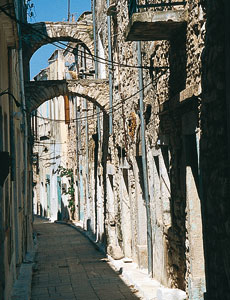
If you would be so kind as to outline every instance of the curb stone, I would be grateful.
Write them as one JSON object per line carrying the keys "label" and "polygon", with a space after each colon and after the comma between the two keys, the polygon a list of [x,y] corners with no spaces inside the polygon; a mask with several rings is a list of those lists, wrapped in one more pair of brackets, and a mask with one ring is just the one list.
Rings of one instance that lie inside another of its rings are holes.
{"label": "curb stone", "polygon": [[34,251],[30,253],[27,254],[26,257],[25,261],[21,264],[20,268],[19,275],[13,286],[12,293],[11,292],[10,300],[30,300],[31,298],[31,291],[32,279],[34,262],[35,252],[35,248]]}
{"label": "curb stone", "polygon": [[19,273],[18,277],[13,286],[11,294],[9,300],[30,300],[31,298],[32,279],[33,273],[33,268],[35,264],[34,262],[37,249],[37,238],[36,233],[32,233],[34,234],[34,241],[33,249],[32,251],[27,253],[25,258],[22,264],[21,264]]}

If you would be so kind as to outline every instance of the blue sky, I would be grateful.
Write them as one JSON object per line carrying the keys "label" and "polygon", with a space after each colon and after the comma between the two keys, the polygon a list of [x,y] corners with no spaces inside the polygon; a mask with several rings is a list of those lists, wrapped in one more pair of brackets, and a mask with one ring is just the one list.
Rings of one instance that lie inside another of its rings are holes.
{"label": "blue sky", "polygon": [[[35,8],[31,8],[31,12],[34,12],[34,17],[28,17],[28,22],[35,23],[33,22],[50,21],[56,22],[59,21],[67,21],[68,9],[68,0],[30,0],[29,3],[33,4]],[[31,70],[31,79],[37,74],[38,74],[40,70],[48,66],[47,60],[51,55],[55,48],[53,45],[47,45],[40,48],[32,57],[30,66]],[[91,11],[91,0],[70,0],[70,12],[75,15],[75,20],[85,11]]]}

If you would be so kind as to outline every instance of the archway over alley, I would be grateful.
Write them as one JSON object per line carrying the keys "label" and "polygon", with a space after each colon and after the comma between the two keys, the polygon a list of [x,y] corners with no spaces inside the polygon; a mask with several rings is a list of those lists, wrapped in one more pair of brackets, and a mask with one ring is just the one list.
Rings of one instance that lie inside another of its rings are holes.
{"label": "archway over alley", "polygon": [[93,54],[93,49],[92,26],[92,22],[83,22],[79,21],[74,23],[58,22],[44,22],[29,24],[25,27],[23,34],[24,45],[26,50],[25,53],[28,60],[29,61],[33,54],[41,47],[47,44],[53,43],[59,41],[64,41],[73,42],[85,45],[88,50]]}
{"label": "archway over alley", "polygon": [[54,80],[32,81],[25,83],[26,100],[27,108],[30,112],[37,109],[41,104],[50,99],[61,96],[68,95],[73,95],[84,98],[88,101],[94,104],[98,107],[103,111],[105,111],[108,97],[109,95],[108,81],[101,79],[81,79],[77,80]]}

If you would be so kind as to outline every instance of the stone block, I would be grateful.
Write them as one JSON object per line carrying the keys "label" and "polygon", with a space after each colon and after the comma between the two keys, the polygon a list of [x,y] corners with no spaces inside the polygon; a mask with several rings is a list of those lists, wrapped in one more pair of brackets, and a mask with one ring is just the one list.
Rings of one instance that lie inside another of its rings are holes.
{"label": "stone block", "polygon": [[117,260],[121,259],[125,256],[124,255],[120,247],[118,246],[109,245],[107,249],[108,254],[114,259]]}
{"label": "stone block", "polygon": [[177,289],[159,288],[157,291],[157,300],[185,300],[186,298],[186,293],[184,291]]}
{"label": "stone block", "polygon": [[183,10],[179,10],[175,11],[161,11],[155,12],[151,11],[145,12],[134,13],[130,20],[130,21],[125,31],[125,37],[127,41],[140,41],[140,40],[144,41],[165,40],[170,40],[173,35],[182,27],[186,24],[187,20],[187,11]]}
{"label": "stone block", "polygon": [[138,264],[140,268],[148,268],[148,260],[147,245],[139,245],[137,246],[138,256]]}

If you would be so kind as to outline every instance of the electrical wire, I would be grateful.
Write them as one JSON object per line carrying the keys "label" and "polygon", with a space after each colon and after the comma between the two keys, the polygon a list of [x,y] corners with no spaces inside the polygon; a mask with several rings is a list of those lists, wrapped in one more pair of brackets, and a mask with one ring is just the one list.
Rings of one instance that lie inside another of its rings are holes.
{"label": "electrical wire", "polygon": [[[37,29],[31,27],[29,23],[26,23],[17,19],[17,18],[8,13],[3,7],[0,7],[0,11],[1,11],[6,14],[9,18],[13,19],[16,23],[18,23],[23,26],[27,28],[31,31],[35,32],[41,36],[45,37],[48,42],[52,44],[61,49],[71,53],[73,53],[67,50],[69,48],[75,51],[76,51],[76,48],[74,48],[69,45],[68,44],[67,49],[65,48],[60,47],[62,46],[57,45],[57,43],[61,44],[61,45],[66,47],[65,43],[61,42],[62,41],[54,42],[53,42],[51,38],[46,34]],[[93,57],[95,61],[109,65],[111,67],[115,65],[121,67],[133,68],[140,69],[140,68],[145,69],[152,70],[161,69],[165,69],[165,67],[142,66],[126,64],[121,63],[109,60],[110,59],[103,58],[91,53],[88,54],[81,50],[77,50],[87,55],[91,58]]]}
{"label": "electrical wire", "polygon": [[[114,66],[127,68],[144,69],[151,71],[156,70],[166,69],[169,67],[163,67],[143,66],[133,65],[121,63],[115,61],[100,57],[97,55],[90,53],[91,52],[88,53],[78,49],[78,52],[82,53],[88,57],[89,58],[94,58],[94,62],[97,62],[103,64],[108,65],[110,68]],[[45,36],[47,41],[52,44],[58,48],[62,50],[70,53],[75,55],[76,48],[73,47],[68,44],[67,46],[64,42],[59,41],[55,42],[54,43],[50,37],[44,34],[38,30],[34,28],[32,28],[32,30],[37,32],[40,35]],[[77,42],[77,44],[85,44],[82,42]],[[72,49],[72,51],[68,51],[68,49]],[[64,48],[59,45],[65,46],[65,48]]]}
{"label": "electrical wire", "polygon": [[[128,67],[132,68],[132,67],[136,68],[140,68],[141,67],[145,69],[149,69],[150,67],[152,70],[152,67],[146,66],[135,66],[126,64],[122,64],[110,61],[106,59],[91,54],[91,56],[95,57],[101,60],[104,60],[110,64],[111,67],[111,64],[116,64],[121,67]],[[6,12],[4,8],[0,6],[0,10],[6,14],[9,17],[14,20],[18,23],[22,24],[22,25],[27,27],[30,25],[27,23],[25,23],[19,20],[15,17]],[[37,32],[38,34],[46,37],[46,39],[56,46],[59,46],[51,41],[51,38],[47,35],[43,33],[36,29],[32,28],[32,30]],[[67,45],[67,48],[71,48],[74,50],[76,49]],[[129,97],[121,101],[123,101],[123,102],[131,98]],[[90,116],[86,117],[82,117],[83,119],[92,117]],[[65,46],[66,48],[66,46],[64,43],[60,42],[59,43]],[[138,92],[130,96],[132,97],[136,95],[139,91]],[[166,69],[166,71],[169,70],[164,67],[162,67],[162,69]],[[98,115],[98,113],[93,115],[91,116]],[[62,48],[61,48],[63,50],[67,50]],[[64,121],[66,120],[62,120],[60,121]],[[117,103],[115,106],[118,105]],[[111,107],[110,110],[111,112]],[[76,120],[75,118],[74,120]],[[30,28],[31,30],[31,27]]]}
{"label": "electrical wire", "polygon": [[45,146],[46,145],[63,144],[67,144],[67,142],[64,143],[60,142],[56,142],[56,141],[48,143],[38,141],[34,141],[34,144]]}
{"label": "electrical wire", "polygon": [[[151,66],[142,66],[134,65],[124,64],[117,62],[109,60],[110,59],[103,58],[91,53],[88,53],[78,49],[78,52],[82,53],[91,58],[94,58],[94,61],[96,61],[100,63],[105,64],[111,67],[111,66],[115,65],[121,67],[135,68],[140,69],[140,68],[145,69],[153,69],[153,67]],[[54,45],[62,50],[66,51],[70,53],[72,53],[77,50],[76,49],[68,44],[67,47],[65,43],[61,41],[53,42],[51,38],[50,37],[39,30],[35,28],[31,28],[30,25],[30,24],[22,22],[24,26],[26,26],[28,27],[41,36],[45,37],[46,40],[50,43]],[[68,49],[72,49],[74,51],[68,51]],[[78,44],[84,44],[83,42],[77,43]],[[65,47],[65,48],[62,47],[58,45],[59,44]]]}
{"label": "electrical wire", "polygon": [[[47,35],[43,33],[36,29],[30,27],[30,25],[19,20],[15,17],[11,15],[6,11],[5,12],[4,6],[1,6],[0,9],[5,14],[16,22],[26,27],[28,27],[39,34],[40,35],[45,36],[47,40],[48,41],[58,47],[61,47],[57,45],[56,44],[56,43],[51,41],[51,38]],[[107,63],[109,63],[109,66],[116,64],[117,66],[122,67],[137,68],[150,69],[154,69],[153,67],[145,66],[130,65],[126,64],[121,64],[117,62],[113,62],[95,55],[90,54],[91,58],[92,56],[98,59],[103,60]],[[140,91],[145,89],[147,87],[152,84],[152,81],[142,88],[144,89],[139,90],[130,96],[122,100],[111,107],[109,109],[108,113],[113,112],[114,112],[120,109],[121,108],[116,106],[122,105],[122,104],[128,100],[137,95]],[[70,120],[70,122],[74,122],[78,120],[90,119],[93,118],[98,117],[98,115],[102,114],[105,112],[101,111],[100,112],[90,115]],[[66,120],[58,120],[35,116],[35,117],[50,121],[57,122],[66,122]],[[17,107],[21,107],[21,105],[12,94],[8,92],[3,92],[10,95],[13,97],[13,98]],[[163,67],[161,68],[156,68],[159,69],[164,69],[164,71],[155,81],[165,74],[168,70],[168,68]],[[68,44],[67,48],[71,48],[71,49],[75,50],[75,48],[71,47]],[[66,47],[66,45],[61,42],[57,42],[65,46]],[[113,107],[117,107],[115,111]],[[65,49],[61,48],[61,49],[66,51],[66,48]],[[1,92],[0,96],[4,94],[2,93]],[[78,50],[82,53],[83,51]]]}
{"label": "electrical wire", "polygon": [[[147,84],[141,89],[137,91],[131,95],[123,99],[122,99],[111,107],[111,108],[108,109],[107,113],[109,114],[111,111],[114,112],[120,109],[123,104],[138,94],[139,94],[139,92],[144,90],[154,82],[152,81]],[[95,118],[99,115],[105,113],[102,111],[95,113],[87,116],[76,118],[70,120],[70,123],[82,120],[90,119],[94,119]],[[66,120],[57,120],[44,117],[43,117],[40,112],[38,113],[42,116],[36,116],[38,118],[49,121],[56,122],[66,122]],[[157,81],[161,76],[165,75],[168,70],[166,70],[156,78],[155,81]],[[117,107],[118,106],[120,107]],[[115,108],[117,109],[114,109]]]}
{"label": "electrical wire", "polygon": [[[153,81],[151,81],[141,89],[137,91],[128,97],[122,99],[111,107],[111,108],[108,109],[107,113],[111,113],[111,109],[113,113],[121,108],[116,106],[122,105],[127,101],[134,97],[135,96],[141,91],[145,89],[152,84],[153,84]],[[106,113],[104,111],[100,111],[100,112],[95,113],[87,116],[76,118],[69,121],[71,123],[82,120],[85,120],[94,119],[102,114]],[[14,99],[16,106],[27,112],[30,112],[22,108],[22,106],[16,98],[12,93],[8,92],[8,89],[0,93],[0,97],[6,94],[8,94]],[[41,113],[37,110],[38,112],[41,116],[34,115],[31,117],[34,117],[49,121],[56,122],[66,122],[66,120],[60,120],[47,118],[43,117]],[[158,76],[155,80],[155,82],[168,71],[169,70],[165,70],[163,73]],[[113,108],[117,107],[116,108],[116,109]]]}
{"label": "electrical wire", "polygon": [[8,87],[6,90],[0,93],[0,97],[4,95],[8,95],[12,97],[14,101],[16,106],[19,107],[21,107],[21,104],[15,97],[12,93],[8,91]]}

